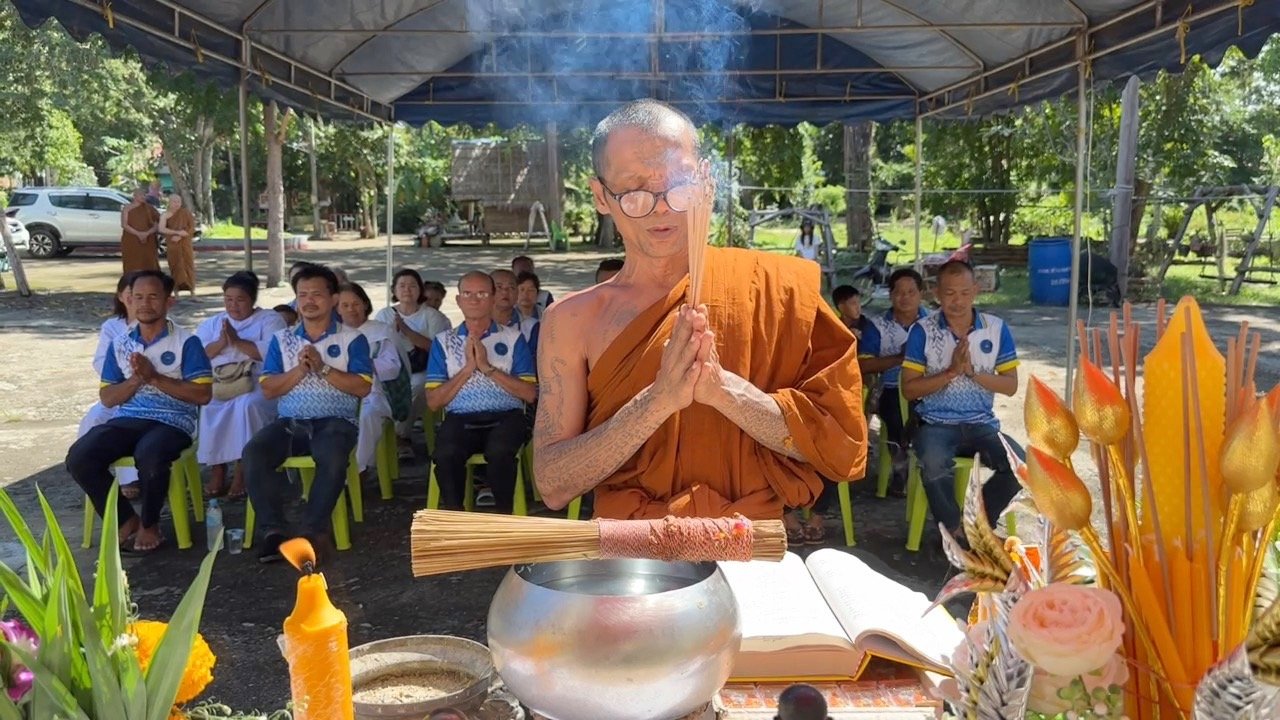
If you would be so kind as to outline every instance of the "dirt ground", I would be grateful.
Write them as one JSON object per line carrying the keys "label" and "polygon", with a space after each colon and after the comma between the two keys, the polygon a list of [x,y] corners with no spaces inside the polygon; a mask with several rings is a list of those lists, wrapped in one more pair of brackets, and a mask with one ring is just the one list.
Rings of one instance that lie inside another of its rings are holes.
{"label": "dirt ground", "polygon": [[[22,300],[10,289],[0,295],[0,430],[0,480],[30,518],[36,518],[36,486],[51,500],[73,544],[79,540],[83,496],[64,472],[62,461],[83,413],[96,399],[98,385],[90,364],[99,325],[109,311],[109,295],[120,269],[119,257],[77,254],[60,260],[25,263],[37,296]],[[394,500],[384,502],[372,491],[366,493],[366,521],[353,529],[354,550],[341,554],[326,572],[334,602],[348,614],[352,645],[405,634],[445,633],[484,640],[487,605],[503,573],[497,570],[419,580],[409,576],[408,531],[412,512],[426,504],[426,465],[420,461],[404,466]],[[217,562],[201,629],[219,657],[215,681],[206,695],[245,710],[282,708],[288,697],[287,670],[274,641],[292,604],[294,575],[285,565],[259,566],[251,550],[239,556],[222,555]],[[875,499],[871,482],[853,486],[857,546],[851,550],[886,574],[932,596],[950,573],[932,535],[918,554],[905,551],[904,501]],[[1029,307],[1000,310],[1011,323],[1023,362],[1023,379],[1033,373],[1060,390],[1064,380],[1066,309]],[[125,560],[135,599],[144,617],[167,618],[197,569],[200,553],[178,551],[171,545],[155,557]],[[507,267],[510,257],[523,251],[517,244],[419,249],[397,238],[393,264],[417,267],[425,277],[451,284],[465,269]],[[340,266],[365,287],[378,305],[385,296],[386,248],[380,241],[341,240],[311,245],[308,251],[291,253],[289,260],[304,259]],[[1264,350],[1258,370],[1261,387],[1270,388],[1280,377],[1280,312],[1273,308],[1207,308],[1206,313],[1214,337],[1232,336],[1243,319],[1262,332]],[[198,254],[199,295],[193,301],[183,296],[173,314],[176,321],[188,327],[222,308],[218,286],[223,277],[243,266],[242,254],[222,252]],[[558,295],[588,285],[603,254],[591,248],[550,255],[543,246],[532,251],[545,288]],[[1021,395],[996,402],[1005,431],[1024,441]],[[8,528],[0,531],[0,559],[13,567],[22,563]],[[292,299],[287,287],[264,290],[259,304],[268,307]],[[225,512],[227,527],[243,526],[243,503],[230,505]],[[1082,448],[1075,462],[1095,482],[1091,461]],[[80,552],[83,574],[92,572],[92,553]],[[459,320],[451,293],[444,310]],[[1108,315],[1100,310],[1090,320],[1104,324]],[[264,253],[253,258],[257,269],[265,267]],[[1145,307],[1136,313],[1141,320],[1151,316]],[[1155,333],[1144,334],[1147,351]]]}

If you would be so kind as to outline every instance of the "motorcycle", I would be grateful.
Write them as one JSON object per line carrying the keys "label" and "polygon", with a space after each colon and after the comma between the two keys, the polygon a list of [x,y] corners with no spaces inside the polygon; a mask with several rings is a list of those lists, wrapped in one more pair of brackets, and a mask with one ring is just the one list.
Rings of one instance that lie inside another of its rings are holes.
{"label": "motorcycle", "polygon": [[887,299],[889,295],[888,280],[893,270],[887,259],[890,252],[903,250],[900,246],[888,241],[878,234],[874,237],[872,254],[867,264],[855,272],[851,281],[852,286],[858,290],[862,305],[865,307],[871,304],[877,299]]}

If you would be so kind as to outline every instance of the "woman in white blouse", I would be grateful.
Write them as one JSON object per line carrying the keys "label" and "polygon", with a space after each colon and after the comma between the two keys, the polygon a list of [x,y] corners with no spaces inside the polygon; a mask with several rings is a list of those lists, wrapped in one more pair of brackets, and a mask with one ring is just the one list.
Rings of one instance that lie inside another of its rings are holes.
{"label": "woman in white blouse", "polygon": [[[214,372],[214,399],[202,409],[199,426],[197,458],[200,463],[211,467],[211,481],[204,491],[207,497],[226,497],[232,500],[243,498],[246,494],[241,456],[243,448],[256,432],[276,418],[276,401],[265,397],[258,382],[263,360],[273,335],[287,327],[279,314],[272,310],[256,307],[259,281],[253,272],[239,271],[227,278],[223,284],[224,311],[204,321],[195,332],[203,343]],[[236,463],[233,479],[228,489],[226,485],[226,465]]]}
{"label": "woman in white blouse", "polygon": [[[130,286],[134,273],[130,272],[121,276],[117,283],[116,292],[113,298],[113,315],[101,324],[98,343],[93,358],[92,363],[96,376],[101,377],[106,357],[113,341],[127,332],[134,320],[131,307]],[[91,406],[79,425],[77,437],[81,437],[94,427],[115,417],[116,408],[106,408],[99,400]],[[138,495],[136,468],[119,468],[114,471],[121,488],[121,494],[130,499],[135,499]]]}
{"label": "woman in white blouse", "polygon": [[409,420],[396,425],[397,434],[400,438],[402,454],[407,452],[409,447],[408,436],[414,420],[422,416],[426,408],[425,391],[427,361],[434,336],[452,327],[451,321],[441,312],[425,304],[424,286],[420,275],[414,269],[404,268],[395,273],[393,281],[393,292],[397,303],[378,312],[374,319],[396,330],[397,344],[409,359],[413,402]]}
{"label": "woman in white blouse", "polygon": [[359,330],[368,341],[374,372],[371,392],[362,400],[359,415],[359,431],[356,452],[357,462],[361,471],[373,466],[378,442],[381,436],[384,421],[394,417],[384,383],[396,380],[406,360],[402,358],[395,331],[383,322],[369,319],[373,306],[367,294],[359,284],[345,283],[340,288],[338,309],[344,325]]}
{"label": "woman in white blouse", "polygon": [[806,218],[801,221],[800,230],[795,243],[795,254],[800,257],[817,262],[820,244],[814,228],[814,224],[812,220]]}

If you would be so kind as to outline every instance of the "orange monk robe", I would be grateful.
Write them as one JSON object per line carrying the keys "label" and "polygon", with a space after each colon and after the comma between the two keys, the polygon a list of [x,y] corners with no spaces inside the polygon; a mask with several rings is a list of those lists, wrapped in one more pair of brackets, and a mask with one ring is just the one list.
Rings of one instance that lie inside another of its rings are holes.
{"label": "orange monk robe", "polygon": [[[785,507],[810,506],[822,490],[820,474],[837,481],[860,478],[865,470],[868,430],[862,410],[862,386],[855,339],[821,297],[819,265],[807,260],[738,249],[707,248],[703,294],[721,365],[772,396],[782,410],[794,447],[807,461],[803,463],[768,449],[713,408],[697,403],[669,418],[639,450],[595,490],[595,514],[610,518],[653,518],[670,514],[713,517],[739,513],[754,519],[780,519]],[[676,310],[686,301],[687,277],[662,300],[641,312],[600,357],[588,375],[588,430],[602,424],[656,378],[665,342],[673,329]]]}

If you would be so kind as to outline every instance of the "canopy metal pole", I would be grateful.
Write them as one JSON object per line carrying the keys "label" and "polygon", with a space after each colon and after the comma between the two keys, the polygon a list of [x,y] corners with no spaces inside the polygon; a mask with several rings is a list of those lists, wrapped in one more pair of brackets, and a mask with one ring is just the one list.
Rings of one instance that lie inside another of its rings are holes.
{"label": "canopy metal pole", "polygon": [[239,102],[240,160],[240,182],[242,218],[244,237],[245,270],[252,271],[253,267],[251,230],[249,178],[247,108],[248,101],[247,72],[242,70],[238,96]]}
{"label": "canopy metal pole", "polygon": [[[1080,270],[1080,252],[1082,237],[1083,209],[1085,194],[1085,165],[1087,109],[1086,102],[1086,69],[1083,61],[1078,65],[1077,96],[1076,161],[1074,218],[1070,280],[1066,357],[1065,362],[1065,397],[1071,397],[1076,355],[1075,339],[1078,316],[1078,285]],[[1084,38],[1080,37],[1077,43],[1078,58],[1085,58]]]}
{"label": "canopy metal pole", "polygon": [[923,148],[922,138],[923,132],[923,119],[917,112],[915,123],[915,177],[914,200],[914,263],[916,271],[921,272],[921,248],[923,176],[922,160]]}
{"label": "canopy metal pole", "polygon": [[386,211],[386,284],[387,304],[390,305],[394,302],[392,281],[393,273],[393,246],[392,242],[395,187],[394,172],[394,124],[387,124],[387,158]]}

